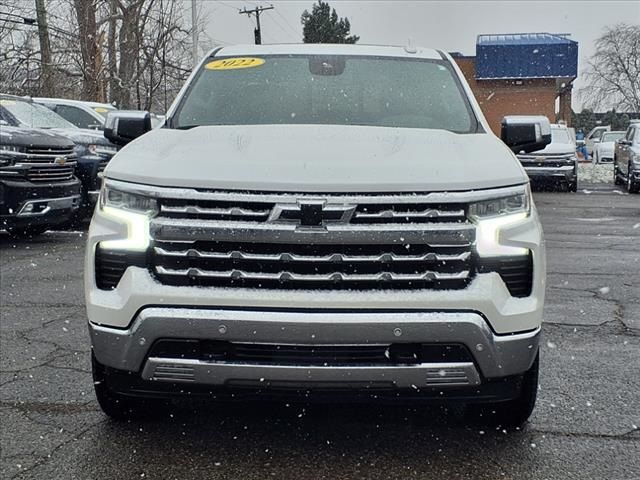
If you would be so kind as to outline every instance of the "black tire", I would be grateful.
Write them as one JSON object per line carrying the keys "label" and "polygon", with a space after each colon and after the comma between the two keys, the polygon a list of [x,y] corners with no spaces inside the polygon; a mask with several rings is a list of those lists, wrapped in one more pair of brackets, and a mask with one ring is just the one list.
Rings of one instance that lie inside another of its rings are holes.
{"label": "black tire", "polygon": [[92,352],[91,354],[92,366],[92,370],[95,394],[102,411],[113,420],[121,421],[134,420],[147,420],[157,418],[164,416],[168,413],[170,403],[164,399],[147,398],[143,398],[121,394],[112,390],[109,386],[109,377],[108,368],[99,363]]}
{"label": "black tire", "polygon": [[7,227],[7,231],[11,237],[18,239],[22,239],[35,237],[40,235],[49,229],[45,226],[32,226],[30,227]]}
{"label": "black tire", "polygon": [[539,353],[531,367],[523,376],[520,395],[516,398],[507,401],[492,403],[473,404],[469,405],[467,412],[473,421],[486,425],[508,427],[519,427],[525,423],[529,418],[534,409],[537,397],[539,370]]}
{"label": "black tire", "polygon": [[577,187],[577,181],[572,181],[567,184],[567,191],[570,192],[577,192],[578,188]]}
{"label": "black tire", "polygon": [[631,163],[629,163],[627,171],[627,181],[626,186],[629,193],[636,193],[640,192],[640,182],[636,182],[633,180],[632,171],[632,167]]}
{"label": "black tire", "polygon": [[614,157],[613,175],[614,181],[614,185],[622,185],[623,182],[620,179],[619,175],[618,168],[615,162],[615,158]]}

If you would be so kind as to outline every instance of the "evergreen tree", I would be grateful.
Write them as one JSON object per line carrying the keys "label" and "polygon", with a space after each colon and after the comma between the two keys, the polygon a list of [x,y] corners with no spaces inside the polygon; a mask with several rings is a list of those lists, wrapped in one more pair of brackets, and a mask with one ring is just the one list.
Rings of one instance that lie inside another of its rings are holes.
{"label": "evergreen tree", "polygon": [[354,44],[359,40],[359,36],[350,35],[350,23],[348,18],[339,18],[335,8],[332,10],[328,3],[318,0],[318,3],[313,5],[311,13],[305,9],[301,17],[301,22],[303,26],[303,39],[304,43],[323,43]]}

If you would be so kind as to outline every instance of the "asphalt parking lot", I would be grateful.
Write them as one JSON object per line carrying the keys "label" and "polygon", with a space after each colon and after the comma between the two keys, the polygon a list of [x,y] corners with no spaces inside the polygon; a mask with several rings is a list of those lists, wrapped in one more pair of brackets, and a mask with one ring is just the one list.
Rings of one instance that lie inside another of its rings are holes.
{"label": "asphalt parking lot", "polygon": [[0,415],[1,477],[32,479],[288,479],[599,479],[640,479],[640,196],[626,194],[609,186],[595,187],[583,186],[578,194],[544,192],[534,194],[544,224],[548,250],[548,278],[539,399],[531,422],[521,430],[493,430],[467,424],[456,409],[334,405],[259,404],[184,404],[165,420],[118,424],[107,419],[100,411],[93,395],[82,286],[83,232],[50,232],[37,239],[17,243],[0,231],[1,304],[0,371]]}

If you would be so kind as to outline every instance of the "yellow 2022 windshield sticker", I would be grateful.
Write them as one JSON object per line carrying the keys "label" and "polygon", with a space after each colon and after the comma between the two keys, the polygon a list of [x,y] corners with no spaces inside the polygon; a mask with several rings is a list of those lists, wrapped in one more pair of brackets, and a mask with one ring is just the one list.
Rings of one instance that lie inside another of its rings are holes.
{"label": "yellow 2022 windshield sticker", "polygon": [[257,67],[265,63],[264,59],[252,57],[239,57],[237,58],[230,58],[217,60],[210,62],[205,65],[205,69],[210,70],[226,70],[250,68]]}

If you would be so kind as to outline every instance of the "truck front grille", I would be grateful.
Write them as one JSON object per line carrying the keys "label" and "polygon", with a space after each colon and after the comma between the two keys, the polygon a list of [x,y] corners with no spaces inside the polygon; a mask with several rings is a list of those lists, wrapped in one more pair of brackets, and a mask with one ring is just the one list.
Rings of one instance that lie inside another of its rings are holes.
{"label": "truck front grille", "polygon": [[28,180],[32,182],[56,182],[69,180],[74,177],[75,163],[68,165],[58,165],[48,164],[50,165],[43,164],[29,168],[27,175]]}
{"label": "truck front grille", "polygon": [[353,289],[424,288],[463,288],[472,277],[472,257],[469,246],[447,247],[433,247],[423,244],[291,244],[271,243],[197,242],[188,245],[177,243],[156,241],[151,257],[153,271],[162,283],[173,285],[234,286],[272,288]]}

